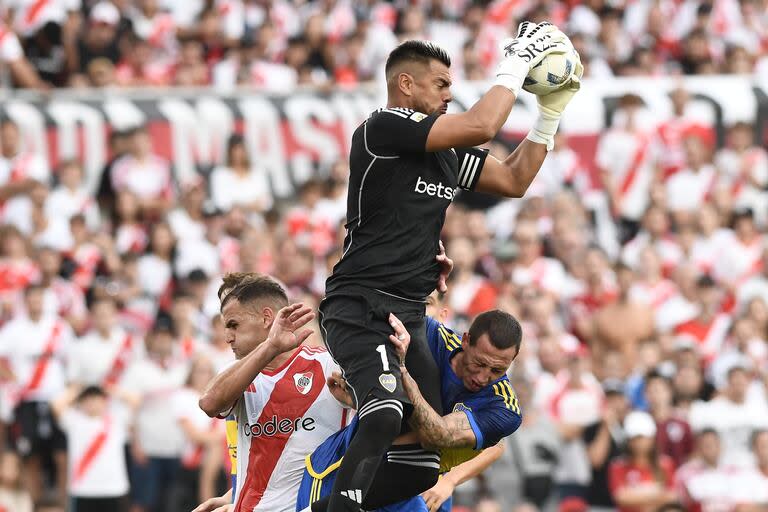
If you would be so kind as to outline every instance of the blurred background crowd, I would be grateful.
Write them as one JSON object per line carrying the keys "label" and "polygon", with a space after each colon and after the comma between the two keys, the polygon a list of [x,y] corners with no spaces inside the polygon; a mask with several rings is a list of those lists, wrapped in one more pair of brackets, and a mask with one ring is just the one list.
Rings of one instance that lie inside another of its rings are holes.
{"label": "blurred background crowd", "polygon": [[[750,123],[732,123],[720,145],[711,126],[689,117],[691,100],[684,87],[670,91],[674,115],[662,122],[634,94],[622,97],[589,162],[561,134],[525,198],[506,202],[461,193],[448,212],[442,241],[457,265],[437,309],[458,332],[483,310],[501,308],[514,314],[524,326],[523,350],[509,372],[524,412],[523,426],[507,440],[505,456],[483,475],[457,489],[456,511],[690,510],[756,512],[768,508],[768,158],[761,134]],[[218,315],[217,290],[224,272],[266,272],[284,283],[292,299],[317,306],[327,276],[342,252],[348,172],[344,159],[302,184],[292,200],[273,198],[267,177],[238,134],[231,138],[222,164],[180,184],[145,127],[111,134],[109,159],[97,195],[84,188],[82,162],[68,159],[51,169],[45,156],[25,149],[18,125],[0,120],[0,426],[0,509],[63,511],[68,496],[98,498],[130,495],[131,511],[190,511],[194,503],[227,489],[228,460],[223,422],[211,422],[197,407],[197,397],[213,375],[233,359]],[[7,0],[1,3],[0,52],[5,82],[32,88],[203,85],[225,89],[245,85],[282,92],[300,84],[334,88],[376,78],[390,49],[405,38],[430,38],[445,46],[456,60],[452,70],[459,79],[486,79],[493,68],[496,43],[521,19],[552,20],[571,34],[591,77],[768,72],[768,5],[764,0],[506,1],[343,2],[128,0],[92,2],[73,0]],[[77,432],[104,429],[116,440],[108,463],[86,462],[90,447],[71,442]],[[490,152],[503,159],[514,146],[494,141]],[[69,383],[79,396],[60,394]]]}
{"label": "blurred background crowd", "polygon": [[581,55],[587,77],[681,74],[768,74],[768,6],[765,0],[424,0],[364,1],[334,0],[4,0],[0,4],[0,59],[11,70],[5,81],[33,88],[72,87],[214,86],[225,90],[240,84],[282,91],[301,83],[316,86],[350,85],[377,78],[389,50],[400,40],[426,37],[444,46],[454,58],[454,74],[461,79],[485,79],[496,63],[498,44],[521,19],[553,21],[570,35]]}

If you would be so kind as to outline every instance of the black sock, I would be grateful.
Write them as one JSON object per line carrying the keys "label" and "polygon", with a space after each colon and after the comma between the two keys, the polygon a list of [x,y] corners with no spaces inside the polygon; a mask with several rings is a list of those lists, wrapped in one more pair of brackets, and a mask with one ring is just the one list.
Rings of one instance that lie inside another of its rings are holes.
{"label": "black sock", "polygon": [[[327,507],[327,512],[359,512],[363,501],[370,487],[387,450],[400,432],[403,413],[403,404],[393,399],[380,399],[372,396],[362,406],[359,411],[359,423],[358,430],[345,454],[337,475]],[[312,507],[313,512],[322,511],[322,508],[314,508],[319,502]]]}

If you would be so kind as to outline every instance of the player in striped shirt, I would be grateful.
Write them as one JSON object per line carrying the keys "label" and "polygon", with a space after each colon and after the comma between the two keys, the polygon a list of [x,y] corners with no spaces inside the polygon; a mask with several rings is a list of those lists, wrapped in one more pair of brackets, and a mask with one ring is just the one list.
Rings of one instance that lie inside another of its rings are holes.
{"label": "player in striped shirt", "polygon": [[227,333],[227,338],[238,360],[214,379],[200,400],[200,407],[210,416],[234,414],[237,420],[237,464],[238,484],[234,490],[234,506],[227,506],[227,496],[205,502],[196,511],[210,511],[220,507],[237,512],[286,512],[294,509],[296,495],[304,468],[304,457],[329,436],[345,426],[348,412],[334,397],[326,384],[326,377],[338,368],[324,349],[301,345],[312,332],[303,328],[314,316],[309,308],[299,304],[289,305],[284,289],[270,277],[253,274],[242,274],[225,280],[222,304],[222,314]]}

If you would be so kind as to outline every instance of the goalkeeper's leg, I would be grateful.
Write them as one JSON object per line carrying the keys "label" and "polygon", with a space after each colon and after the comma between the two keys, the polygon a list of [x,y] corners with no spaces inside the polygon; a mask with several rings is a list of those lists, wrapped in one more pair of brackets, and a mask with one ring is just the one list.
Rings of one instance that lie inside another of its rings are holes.
{"label": "goalkeeper's leg", "polygon": [[[439,470],[439,457],[437,453],[426,450],[417,444],[392,446],[386,453],[386,459],[382,461],[361,506],[362,510],[374,510],[389,505],[401,502],[418,495],[434,486],[437,482]],[[326,512],[332,495],[328,495],[311,505],[311,512]]]}

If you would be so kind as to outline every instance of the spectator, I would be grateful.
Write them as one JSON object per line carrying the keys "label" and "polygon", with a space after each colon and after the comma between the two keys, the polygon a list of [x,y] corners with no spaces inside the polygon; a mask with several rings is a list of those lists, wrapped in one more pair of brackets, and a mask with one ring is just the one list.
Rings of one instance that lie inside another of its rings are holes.
{"label": "spectator", "polygon": [[146,229],[140,221],[140,217],[141,213],[138,198],[134,193],[128,190],[122,190],[118,192],[115,210],[116,214],[114,222],[114,237],[117,249],[120,254],[124,254],[130,252],[136,254],[142,253],[146,248],[149,241]]}
{"label": "spectator", "polygon": [[542,409],[534,404],[532,386],[519,372],[513,376],[513,386],[521,406],[525,411],[521,427],[514,436],[509,438],[507,444],[508,448],[499,460],[494,463],[494,471],[487,473],[488,483],[491,488],[499,490],[499,498],[507,506],[522,502],[528,503],[540,509],[552,504],[555,493],[553,474],[557,464],[561,447],[561,440],[556,425]]}
{"label": "spectator", "polygon": [[477,314],[490,309],[495,305],[497,296],[496,291],[486,279],[475,272],[477,265],[477,253],[475,247],[469,238],[462,238],[458,237],[453,239],[447,250],[454,261],[454,269],[451,276],[452,282],[450,293],[450,306],[453,311],[465,319],[474,318]]}
{"label": "spectator", "polygon": [[635,95],[626,95],[621,98],[613,117],[612,129],[600,137],[596,157],[596,163],[600,171],[603,185],[609,197],[612,210],[620,219],[621,230],[620,237],[622,242],[632,239],[638,230],[641,217],[647,206],[650,187],[653,177],[653,166],[654,156],[652,151],[651,140],[643,123],[644,112],[642,99]]}
{"label": "spectator", "polygon": [[625,395],[624,383],[618,380],[605,380],[602,385],[605,396],[605,403],[600,420],[586,428],[583,433],[592,472],[592,477],[586,498],[591,510],[613,509],[615,505],[608,486],[608,469],[612,461],[623,453],[626,440],[626,435],[622,426],[629,409],[629,405]]}
{"label": "spectator", "polygon": [[751,443],[756,462],[755,466],[739,474],[737,478],[730,480],[734,487],[732,496],[738,510],[756,510],[768,504],[768,468],[768,430],[760,429],[753,433]]}
{"label": "spectator", "polygon": [[215,487],[210,481],[203,485],[201,465],[206,453],[215,450],[220,451],[225,441],[222,421],[215,418],[211,419],[196,405],[208,383],[215,375],[212,362],[204,357],[199,357],[192,362],[185,385],[172,398],[173,413],[184,435],[185,443],[181,458],[181,467],[174,494],[174,502],[172,510],[192,510],[196,505],[214,496]]}
{"label": "spectator", "polygon": [[[0,332],[0,353],[7,363],[12,382],[7,396],[11,401],[15,423],[11,442],[23,461],[23,470],[28,488],[34,500],[40,499],[44,490],[44,461],[51,460],[55,462],[59,495],[64,496],[66,449],[64,436],[51,412],[49,403],[65,385],[66,358],[73,341],[73,334],[69,326],[53,314],[46,314],[44,307],[44,288],[38,285],[29,285],[24,292],[26,315],[14,318]],[[26,342],[19,346],[18,339]]]}
{"label": "spectator", "polygon": [[88,20],[88,30],[79,37],[77,43],[77,52],[69,63],[70,73],[87,73],[92,63],[98,59],[105,59],[115,66],[119,59],[119,52],[118,39],[119,33],[118,29],[121,18],[120,11],[110,2],[105,0],[97,3],[91,8]]}
{"label": "spectator", "polygon": [[67,321],[76,333],[82,333],[86,326],[88,320],[84,294],[78,286],[69,280],[61,277],[62,263],[62,256],[52,247],[41,247],[37,253],[37,259],[39,263],[41,274],[40,284],[45,288],[44,307],[46,313],[58,316]]}
{"label": "spectator", "polygon": [[734,293],[737,288],[752,277],[759,274],[762,269],[762,255],[766,242],[766,237],[758,231],[754,218],[754,212],[749,209],[737,209],[732,212],[731,225],[732,231],[726,239],[728,250],[722,252],[713,266],[712,274],[715,279],[725,285],[730,292]]}
{"label": "spectator", "polygon": [[646,377],[645,384],[645,394],[648,404],[648,409],[656,424],[657,430],[656,442],[659,454],[669,456],[677,469],[687,461],[693,450],[693,436],[690,425],[673,407],[673,392],[670,380],[657,371],[650,371]]}
{"label": "spectator", "polygon": [[128,190],[134,193],[139,200],[142,213],[149,218],[160,216],[170,208],[174,197],[173,185],[170,166],[166,160],[153,153],[151,139],[146,128],[141,127],[134,130],[129,152],[114,164],[111,175],[113,188],[117,191]]}
{"label": "spectator", "polygon": [[83,172],[81,164],[75,160],[70,160],[62,163],[59,167],[58,174],[59,186],[53,189],[45,204],[46,213],[50,217],[56,216],[68,221],[76,214],[80,214],[85,217],[88,228],[93,231],[99,227],[100,221],[98,208],[91,194],[83,184]]}
{"label": "spectator", "polygon": [[632,270],[624,265],[619,264],[616,269],[616,275],[618,287],[618,300],[599,309],[593,317],[593,337],[592,342],[595,351],[616,350],[620,351],[624,356],[625,364],[635,360],[635,354],[638,344],[652,335],[654,330],[653,312],[649,305],[639,302],[630,295],[634,276]]}
{"label": "spectator", "polygon": [[102,297],[94,300],[91,305],[90,310],[94,328],[77,342],[70,357],[68,372],[70,381],[81,386],[101,386],[106,389],[110,389],[120,381],[127,368],[131,366],[138,353],[141,342],[117,324],[117,305],[112,297]]}
{"label": "spectator", "polygon": [[49,88],[49,84],[43,82],[33,64],[26,58],[18,37],[0,20],[0,64],[1,68],[7,66],[10,72],[11,78],[15,85],[22,88],[45,90]]}
{"label": "spectator", "polygon": [[138,259],[138,279],[143,292],[159,301],[165,295],[169,299],[167,295],[171,290],[176,241],[170,228],[166,223],[153,225],[150,235],[150,241],[147,252]]}
{"label": "spectator", "polygon": [[[91,511],[114,510],[118,512],[127,512],[127,496],[129,488],[124,447],[128,437],[128,423],[124,410],[114,408],[110,403],[110,398],[104,390],[94,385],[80,390],[70,389],[52,403],[53,412],[66,433],[69,464],[69,486],[70,506],[74,510],[87,512]],[[115,391],[115,397],[130,402],[136,398],[132,395]]]}
{"label": "spectator", "polygon": [[609,488],[614,501],[621,512],[638,511],[662,506],[676,501],[677,497],[673,490],[673,479],[674,471],[673,462],[668,457],[658,454],[655,444],[656,427],[651,416],[641,411],[633,411],[625,418],[624,427],[627,438],[627,453],[625,457],[614,460],[610,465],[608,476]]}
{"label": "spectator", "polygon": [[583,436],[584,429],[598,420],[603,397],[603,393],[599,383],[588,369],[588,352],[577,344],[567,349],[568,360],[566,368],[557,374],[557,385],[547,402],[547,409],[556,423],[564,442],[554,476],[560,500],[570,497],[585,499],[592,476],[590,464]]}
{"label": "spectator", "polygon": [[697,280],[697,299],[696,303],[699,313],[695,318],[676,327],[674,332],[678,336],[686,336],[691,338],[696,345],[698,353],[704,358],[705,364],[710,363],[717,354],[721,352],[730,324],[729,316],[721,311],[722,293],[718,290],[714,280],[706,274]]}
{"label": "spectator", "polygon": [[684,169],[674,174],[666,183],[666,190],[669,208],[672,212],[674,222],[678,225],[692,223],[696,211],[714,194],[720,179],[718,171],[712,164],[712,146],[714,141],[710,139],[711,135],[707,131],[697,128],[690,129],[683,137],[683,145],[686,157],[686,165]]}
{"label": "spectator", "polygon": [[728,134],[728,146],[718,151],[714,162],[729,185],[735,208],[751,208],[757,215],[758,224],[764,226],[767,222],[765,209],[766,199],[764,190],[768,182],[768,155],[762,147],[754,144],[754,127],[742,121],[729,127]]}
{"label": "spectator", "polygon": [[[140,396],[131,447],[132,473],[131,501],[133,512],[165,510],[170,506],[167,502],[168,494],[162,491],[173,485],[177,478],[184,441],[183,433],[175,418],[173,409],[169,405],[173,395],[182,385],[187,372],[185,365],[173,364],[174,339],[169,325],[159,322],[146,337],[146,355],[136,360],[127,370],[120,387],[134,391]],[[156,428],[161,424],[165,428]]]}
{"label": "spectator", "polygon": [[251,163],[243,136],[233,135],[228,142],[226,167],[216,167],[211,176],[211,194],[215,205],[222,211],[227,211],[236,205],[243,207],[248,213],[260,213],[269,209],[273,205],[269,186],[264,170]]}
{"label": "spectator", "polygon": [[535,223],[531,222],[518,222],[514,234],[514,240],[520,250],[515,262],[515,267],[513,273],[513,281],[518,286],[532,286],[559,299],[564,286],[565,274],[562,263],[552,258],[548,258],[543,255],[541,239]]}
{"label": "spectator", "polygon": [[29,194],[37,183],[48,185],[51,177],[49,168],[44,158],[40,155],[32,151],[21,149],[24,147],[18,125],[10,119],[3,119],[0,123],[0,200],[6,201],[0,211],[4,221],[9,212],[21,209],[29,208],[29,199],[25,196]]}
{"label": "spectator", "polygon": [[226,332],[221,315],[217,314],[211,320],[211,342],[207,352],[214,366],[214,370],[217,375],[224,369],[234,360],[234,355],[227,341]]}
{"label": "spectator", "polygon": [[703,510],[703,507],[721,507],[727,510],[735,505],[732,499],[736,476],[733,469],[721,464],[721,445],[718,433],[711,429],[704,429],[696,435],[696,452],[694,457],[680,468],[675,477],[683,505],[692,510]]}
{"label": "spectator", "polygon": [[31,251],[28,243],[18,229],[10,224],[0,228],[0,245],[2,249],[2,258],[0,258],[0,298],[3,302],[4,316],[10,315],[19,293],[30,284],[35,283],[40,279],[40,270],[37,264],[31,257]]}
{"label": "spectator", "polygon": [[717,431],[723,443],[723,463],[739,467],[745,467],[753,463],[749,445],[749,438],[753,430],[768,427],[768,408],[764,400],[747,402],[747,393],[751,380],[750,371],[744,360],[740,358],[733,361],[727,371],[722,394],[708,402],[698,401],[692,405],[689,415],[690,426],[697,432],[708,428]]}
{"label": "spectator", "polygon": [[0,506],[4,507],[15,512],[33,512],[33,502],[29,493],[26,489],[26,484],[23,479],[23,475],[21,467],[21,461],[19,457],[16,453],[9,451],[4,451],[0,456]]}

